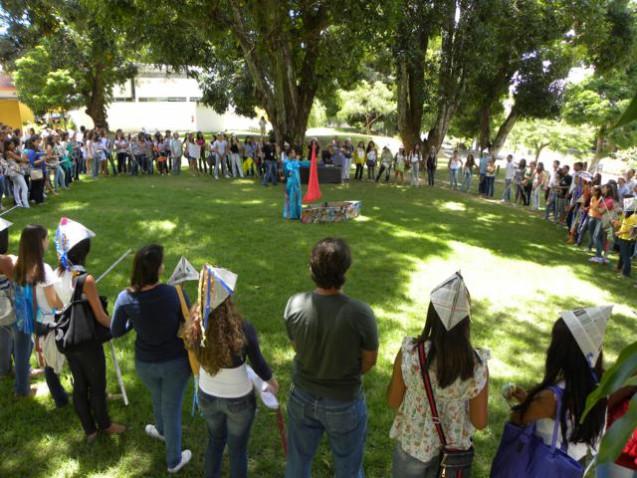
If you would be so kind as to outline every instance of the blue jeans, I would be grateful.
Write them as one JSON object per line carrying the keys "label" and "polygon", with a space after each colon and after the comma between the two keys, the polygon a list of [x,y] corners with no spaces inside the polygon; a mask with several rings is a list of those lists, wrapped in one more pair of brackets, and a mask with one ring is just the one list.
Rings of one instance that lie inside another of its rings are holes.
{"label": "blue jeans", "polygon": [[191,372],[187,357],[174,360],[154,363],[137,361],[135,362],[137,374],[151,393],[155,425],[159,433],[165,437],[167,467],[172,468],[178,465],[181,460],[181,422],[183,397]]}
{"label": "blue jeans", "polygon": [[221,468],[224,449],[227,443],[229,449],[230,473],[230,478],[243,478],[247,476],[248,462],[248,443],[251,427],[254,419],[256,408],[256,400],[253,391],[244,397],[234,398],[221,398],[208,395],[199,388],[198,393],[200,409],[207,423],[208,435],[208,444],[205,456],[204,473],[205,478],[221,478]]}
{"label": "blue jeans", "polygon": [[267,185],[271,181],[273,185],[277,185],[277,166],[276,161],[269,160],[265,161],[266,171],[265,175],[263,179],[263,185]]}
{"label": "blue jeans", "polygon": [[601,219],[589,217],[588,225],[589,233],[589,242],[588,247],[589,251],[595,244],[596,254],[594,254],[598,257],[602,257],[603,241],[603,234],[601,230]]}
{"label": "blue jeans", "polygon": [[458,169],[451,169],[449,170],[450,182],[450,187],[454,189],[458,189]]}
{"label": "blue jeans", "polygon": [[13,328],[13,349],[15,364],[15,394],[21,396],[27,396],[30,391],[30,358],[33,348],[33,343],[31,334],[26,334],[20,331],[14,323]]}
{"label": "blue jeans", "polygon": [[465,192],[469,192],[471,188],[472,180],[472,172],[470,171],[465,171],[464,174],[464,178],[463,183],[461,187],[461,191]]}
{"label": "blue jeans", "polygon": [[485,179],[485,188],[486,186],[485,195],[488,197],[493,197],[494,195],[494,189],[495,177],[493,176],[486,176]]}
{"label": "blue jeans", "polygon": [[502,198],[503,202],[504,201],[510,202],[512,197],[512,179],[505,179],[505,186]]}
{"label": "blue jeans", "polygon": [[367,409],[363,395],[352,401],[342,401],[319,398],[294,386],[290,394],[287,406],[288,418],[288,454],[285,478],[310,478],[312,462],[324,432],[326,432],[334,460],[334,478],[363,478],[363,456],[367,427]]}
{"label": "blue jeans", "polygon": [[620,258],[619,259],[618,268],[621,268],[622,274],[626,277],[631,277],[631,263],[635,248],[635,241],[629,241],[622,239],[617,238],[617,243],[619,247]]}
{"label": "blue jeans", "polygon": [[14,338],[13,325],[7,325],[3,326],[0,326],[0,379],[10,374],[13,369],[12,363],[12,359],[14,356],[14,345],[13,347]]}
{"label": "blue jeans", "polygon": [[400,443],[397,442],[394,449],[392,459],[392,478],[436,478],[438,473],[439,463],[437,456],[428,462],[423,462],[411,456],[402,449]]}
{"label": "blue jeans", "polygon": [[172,171],[174,175],[179,175],[181,171],[181,156],[177,157],[173,157]]}
{"label": "blue jeans", "polygon": [[557,209],[557,196],[556,192],[551,189],[549,192],[545,210],[545,219],[548,220],[551,213],[553,213],[555,223],[559,220]]}
{"label": "blue jeans", "polygon": [[61,165],[57,165],[55,172],[54,183],[54,187],[57,192],[59,186],[61,188],[66,188],[65,179],[65,173]]}

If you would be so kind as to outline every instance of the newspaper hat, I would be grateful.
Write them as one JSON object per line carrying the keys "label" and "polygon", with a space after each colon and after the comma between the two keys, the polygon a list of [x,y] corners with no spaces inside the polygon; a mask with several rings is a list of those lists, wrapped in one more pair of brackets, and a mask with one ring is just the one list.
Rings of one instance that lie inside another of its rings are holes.
{"label": "newspaper hat", "polygon": [[206,264],[202,269],[199,278],[199,296],[198,300],[203,319],[203,324],[204,331],[207,327],[209,314],[225,301],[229,297],[233,295],[235,290],[238,276],[232,272],[226,269],[216,267]]}
{"label": "newspaper hat", "polygon": [[637,204],[637,202],[634,197],[630,197],[628,198],[624,198],[623,203],[623,210],[626,212],[634,212],[636,208]]}
{"label": "newspaper hat", "polygon": [[175,286],[187,281],[194,281],[199,280],[199,274],[192,264],[182,255],[175,269],[170,277],[167,282],[170,286],[171,285]]}
{"label": "newspaper hat", "polygon": [[594,367],[599,357],[608,320],[612,312],[613,306],[602,306],[598,307],[584,308],[561,312],[560,316],[564,321],[577,343],[580,349],[586,358],[591,368]]}
{"label": "newspaper hat", "polygon": [[14,224],[0,217],[0,232],[2,232],[6,230],[11,226]]}
{"label": "newspaper hat", "polygon": [[70,250],[81,241],[95,237],[95,233],[88,229],[78,222],[62,217],[56,230],[55,241],[56,250],[61,264],[66,270],[69,270],[71,265],[68,260],[67,255]]}
{"label": "newspaper hat", "polygon": [[430,297],[431,302],[442,322],[446,330],[449,331],[464,319],[470,315],[470,295],[467,289],[460,271],[458,271],[432,290]]}

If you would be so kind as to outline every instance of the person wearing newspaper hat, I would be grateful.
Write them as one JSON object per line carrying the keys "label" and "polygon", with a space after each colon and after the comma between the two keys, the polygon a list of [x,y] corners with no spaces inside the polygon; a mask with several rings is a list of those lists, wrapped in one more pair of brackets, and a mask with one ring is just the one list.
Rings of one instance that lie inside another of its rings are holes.
{"label": "person wearing newspaper hat", "polygon": [[248,442],[256,410],[256,398],[247,365],[248,358],[257,375],[266,383],[269,390],[276,395],[279,385],[261,352],[256,331],[253,325],[244,319],[234,306],[232,298],[236,288],[237,275],[226,269],[205,265],[200,275],[198,306],[194,312],[192,321],[187,325],[185,339],[187,348],[193,351],[200,365],[199,376],[198,403],[208,427],[208,444],[205,456],[204,477],[220,477],[224,448],[228,445],[231,477],[246,477],[248,472]]}

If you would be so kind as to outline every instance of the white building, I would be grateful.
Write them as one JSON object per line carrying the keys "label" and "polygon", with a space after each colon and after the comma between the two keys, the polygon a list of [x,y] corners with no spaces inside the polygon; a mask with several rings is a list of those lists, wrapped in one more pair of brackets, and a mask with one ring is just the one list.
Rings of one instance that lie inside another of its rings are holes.
{"label": "white building", "polygon": [[[110,130],[139,131],[142,127],[147,131],[163,130],[194,131],[259,130],[258,118],[251,119],[237,114],[230,110],[221,115],[217,113],[211,108],[198,103],[202,93],[196,80],[179,73],[171,73],[146,65],[139,65],[138,75],[133,79],[115,88],[112,101],[107,108],[107,118]],[[76,126],[92,127],[92,120],[85,114],[83,108],[69,113]]]}

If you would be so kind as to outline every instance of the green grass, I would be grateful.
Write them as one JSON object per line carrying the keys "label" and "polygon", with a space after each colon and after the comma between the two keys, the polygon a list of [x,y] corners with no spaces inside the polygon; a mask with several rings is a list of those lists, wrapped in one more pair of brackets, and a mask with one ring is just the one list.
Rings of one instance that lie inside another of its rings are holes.
{"label": "green grass", "polygon": [[[109,178],[83,182],[36,209],[12,211],[11,251],[16,251],[20,228],[30,222],[45,225],[52,236],[61,214],[79,221],[96,232],[88,267],[98,275],[126,249],[157,241],[166,247],[166,278],[182,254],[198,267],[205,261],[218,264],[239,273],[236,299],[242,313],[258,327],[264,353],[282,384],[281,398],[285,404],[294,353],[283,330],[282,311],[290,294],[312,288],[307,269],[308,254],[315,241],[328,235],[345,237],[353,249],[354,259],[345,292],[370,304],[377,315],[381,339],[378,365],[365,377],[364,385],[370,412],[364,467],[369,478],[390,476],[392,445],[388,436],[393,417],[384,400],[392,362],[403,337],[421,332],[430,289],[460,267],[473,297],[473,345],[491,349],[490,426],[476,435],[476,477],[486,477],[508,412],[499,391],[510,380],[524,386],[540,379],[550,328],[560,310],[581,305],[617,303],[605,340],[607,362],[634,337],[636,300],[633,285],[619,279],[610,267],[589,265],[586,254],[564,244],[565,231],[525,211],[437,187],[417,189],[380,184],[323,185],[324,199],[362,199],[362,218],[342,224],[304,225],[281,220],[282,187],[265,188],[250,180],[220,181],[183,175],[179,177]],[[122,437],[101,437],[94,445],[86,445],[72,406],[57,411],[48,395],[17,402],[13,397],[11,380],[0,381],[0,477],[166,477],[163,445],[146,437],[142,427],[152,421],[150,396],[134,372],[133,332],[116,343],[131,403],[127,408],[120,401],[109,402],[112,418],[130,427]],[[250,474],[262,477],[283,476],[284,462],[273,415],[260,406],[250,442]],[[193,450],[194,458],[180,476],[201,477],[206,440],[204,420],[190,415],[192,391],[189,387],[183,413],[184,446]],[[128,260],[105,279],[99,289],[113,299],[126,284],[132,260]],[[315,458],[313,477],[332,477],[331,457],[325,443]],[[118,392],[110,357],[108,363],[108,391]],[[64,373],[64,385],[71,390],[70,373]],[[52,245],[47,261],[55,263]]]}

